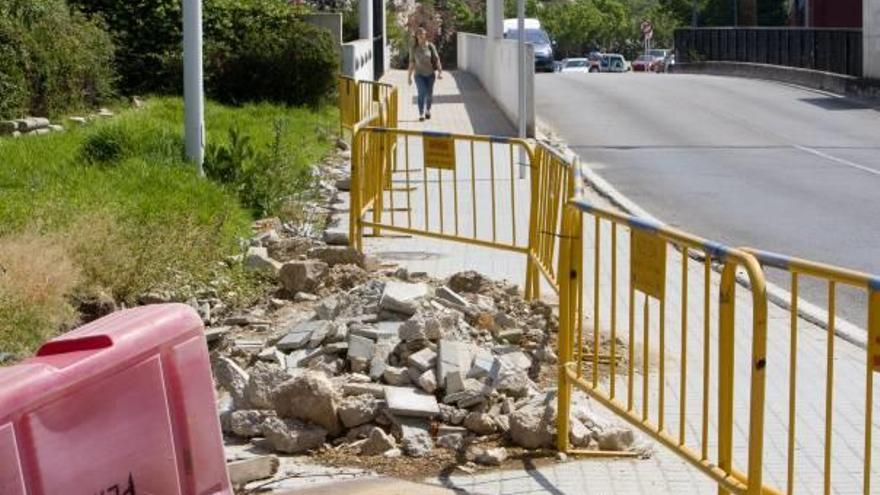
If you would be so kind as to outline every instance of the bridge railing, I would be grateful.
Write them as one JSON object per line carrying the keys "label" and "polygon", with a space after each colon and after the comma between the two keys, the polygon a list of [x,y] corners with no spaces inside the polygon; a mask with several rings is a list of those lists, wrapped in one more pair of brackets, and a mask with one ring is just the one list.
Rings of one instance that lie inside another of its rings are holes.
{"label": "bridge railing", "polygon": [[775,65],[829,72],[857,77],[862,77],[863,49],[862,31],[858,29],[834,28],[802,28],[724,27],[718,28],[682,28],[675,31],[676,63],[691,63],[709,61],[743,62]]}

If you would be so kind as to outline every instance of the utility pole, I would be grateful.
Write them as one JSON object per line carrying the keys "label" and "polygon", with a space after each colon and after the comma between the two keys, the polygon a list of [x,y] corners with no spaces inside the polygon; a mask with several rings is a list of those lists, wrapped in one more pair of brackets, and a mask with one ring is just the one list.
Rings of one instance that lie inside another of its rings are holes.
{"label": "utility pole", "polygon": [[185,134],[186,154],[189,160],[195,163],[200,176],[204,176],[204,170],[203,166],[205,141],[204,136],[204,107],[202,44],[202,0],[183,0],[184,54],[184,90],[185,112]]}
{"label": "utility pole", "polygon": [[693,0],[692,15],[692,27],[697,29],[698,25],[698,16],[699,8],[698,4],[699,0]]}
{"label": "utility pole", "polygon": [[[526,138],[527,128],[527,118],[526,114],[528,102],[526,88],[527,70],[534,70],[534,67],[526,67],[525,26],[524,20],[525,16],[525,0],[517,0],[517,7],[518,56],[518,99],[519,103],[518,120],[518,136],[523,139]],[[523,153],[521,152],[519,161],[520,165],[519,170],[519,178],[524,178],[525,174],[525,158]]]}

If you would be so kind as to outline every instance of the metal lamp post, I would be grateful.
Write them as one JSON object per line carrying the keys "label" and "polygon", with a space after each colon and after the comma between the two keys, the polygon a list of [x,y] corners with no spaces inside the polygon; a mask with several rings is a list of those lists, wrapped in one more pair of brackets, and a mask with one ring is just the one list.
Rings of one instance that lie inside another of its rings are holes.
{"label": "metal lamp post", "polygon": [[200,176],[204,176],[204,170],[203,166],[205,141],[204,136],[204,101],[203,78],[202,29],[202,0],[183,0],[184,59],[185,146],[188,159],[196,164]]}

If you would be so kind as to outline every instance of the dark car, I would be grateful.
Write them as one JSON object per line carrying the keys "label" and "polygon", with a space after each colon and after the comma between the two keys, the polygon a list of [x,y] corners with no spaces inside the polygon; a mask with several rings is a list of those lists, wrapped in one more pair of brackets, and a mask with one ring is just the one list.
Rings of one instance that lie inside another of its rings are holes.
{"label": "dark car", "polygon": [[[555,67],[554,57],[552,43],[548,35],[541,29],[530,29],[528,28],[524,30],[526,43],[533,45],[535,57],[535,71],[553,72]],[[505,38],[513,40],[517,40],[519,31],[515,29],[510,29],[505,34]]]}

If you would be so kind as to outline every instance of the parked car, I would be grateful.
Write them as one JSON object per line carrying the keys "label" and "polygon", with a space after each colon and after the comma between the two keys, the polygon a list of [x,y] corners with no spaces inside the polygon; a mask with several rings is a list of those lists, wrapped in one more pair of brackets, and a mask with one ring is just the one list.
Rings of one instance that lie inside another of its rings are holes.
{"label": "parked car", "polygon": [[567,58],[562,61],[562,67],[560,71],[566,73],[570,72],[577,73],[586,73],[590,71],[590,66],[589,62],[587,58]]}
{"label": "parked car", "polygon": [[589,65],[589,72],[600,72],[601,68],[601,63],[604,57],[603,53],[596,51],[588,53],[587,58]]}
{"label": "parked car", "polygon": [[[553,44],[546,32],[538,26],[541,26],[536,19],[526,19],[533,22],[525,24],[524,34],[526,43],[533,45],[535,58],[535,71],[554,72],[554,65]],[[519,31],[514,27],[508,28],[510,19],[506,19],[504,22],[505,27],[503,36],[507,39],[518,40]]]}
{"label": "parked car", "polygon": [[675,63],[675,57],[674,53],[670,53],[664,60],[657,64],[656,69],[657,72],[673,72]]}
{"label": "parked car", "polygon": [[599,66],[599,72],[613,72],[617,73],[628,72],[631,68],[629,63],[622,54],[604,54]]}
{"label": "parked car", "polygon": [[640,55],[636,60],[632,62],[632,70],[635,72],[641,72],[656,71],[657,65],[664,59],[648,54]]}

